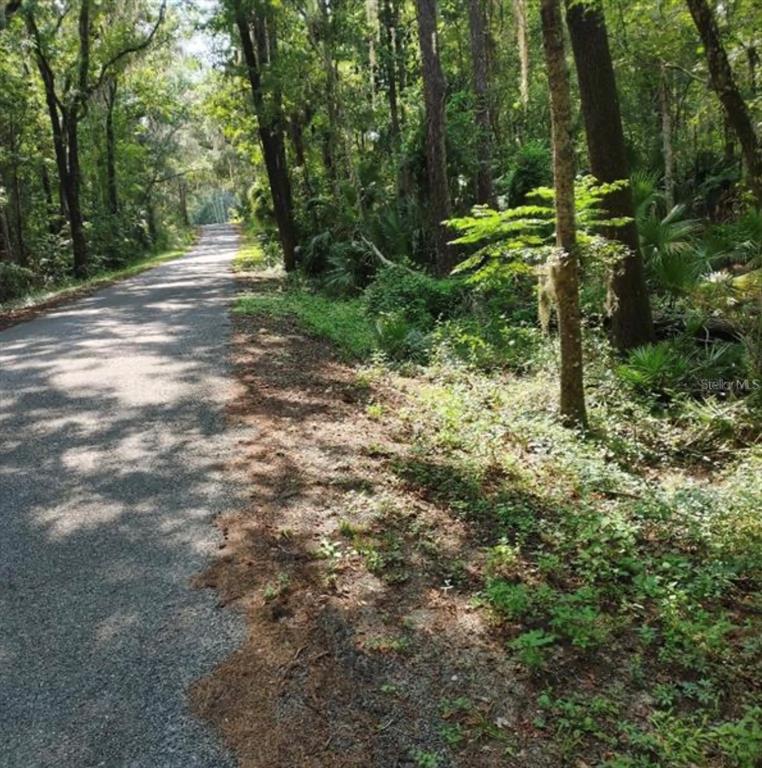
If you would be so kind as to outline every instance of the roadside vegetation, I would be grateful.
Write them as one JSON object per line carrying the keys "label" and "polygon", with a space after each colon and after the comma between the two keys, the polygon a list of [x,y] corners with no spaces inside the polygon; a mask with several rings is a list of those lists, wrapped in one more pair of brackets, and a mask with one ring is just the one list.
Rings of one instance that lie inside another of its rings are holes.
{"label": "roadside vegetation", "polygon": [[198,147],[208,142],[208,130],[197,109],[198,96],[190,93],[199,65],[181,49],[181,41],[190,35],[196,15],[192,9],[167,8],[167,2],[97,3],[88,1],[73,3],[0,3],[0,211],[0,308],[25,306],[75,288],[91,287],[158,262],[190,243],[196,225],[225,219],[221,193],[208,193],[219,153]]}
{"label": "roadside vegetation", "polygon": [[[348,516],[321,556],[333,561],[349,538],[369,568],[392,586],[405,583],[412,568],[426,571],[484,615],[509,658],[527,673],[535,689],[532,724],[565,763],[614,766],[754,766],[762,753],[760,694],[760,613],[762,464],[759,388],[714,390],[704,382],[754,380],[744,341],[703,341],[698,317],[682,330],[622,358],[612,352],[604,330],[589,322],[584,332],[589,428],[585,433],[560,426],[556,408],[558,353],[553,337],[539,327],[533,277],[520,273],[496,286],[464,278],[439,279],[387,265],[361,294],[344,299],[298,276],[274,284],[267,291],[240,297],[236,312],[296,318],[308,332],[328,338],[357,366],[358,382],[393,384],[406,400],[402,411],[379,394],[367,404],[367,414],[401,432],[408,450],[384,463],[386,471],[448,513],[438,529],[399,509],[393,522],[363,523]],[[472,701],[452,704],[442,722],[454,749],[472,738]],[[450,518],[463,522],[478,545],[447,555],[437,549]],[[674,317],[691,317],[699,303],[690,293],[681,298],[659,287]],[[402,652],[397,640],[381,643],[378,652]]]}
{"label": "roadside vegetation", "polygon": [[[65,300],[69,297],[94,290],[109,284],[135,275],[183,255],[187,250],[183,247],[143,255],[135,259],[127,259],[124,266],[114,269],[106,269],[95,271],[91,276],[82,279],[68,278],[46,283],[37,279],[32,275],[25,275],[12,268],[6,271],[0,265],[0,271],[6,281],[5,288],[10,298],[5,301],[0,301],[0,315],[10,318],[17,313]],[[186,236],[179,238],[189,245],[192,241],[192,235],[189,231]]]}
{"label": "roadside vegetation", "polygon": [[[668,153],[654,165],[664,133],[631,134],[641,153],[633,169],[624,161],[607,178],[600,149],[624,140],[618,135],[601,136],[589,112],[590,85],[574,11],[567,13],[579,81],[589,175],[575,173],[558,123],[570,120],[569,85],[564,76],[557,4],[543,1],[542,31],[554,130],[555,156],[541,139],[504,152],[494,183],[502,197],[473,198],[458,211],[431,191],[417,219],[402,202],[342,197],[343,206],[304,210],[303,226],[311,233],[285,262],[287,278],[239,299],[237,312],[273,318],[295,317],[307,332],[330,339],[357,367],[358,382],[369,391],[364,417],[386,426],[403,448],[368,447],[398,493],[393,502],[370,493],[345,511],[345,518],[314,554],[340,595],[345,568],[365,568],[405,605],[412,581],[424,580],[449,600],[454,624],[437,627],[447,638],[454,630],[458,605],[465,601],[501,648],[505,661],[491,661],[502,680],[511,666],[521,670],[527,718],[507,724],[485,715],[480,702],[493,701],[488,669],[481,669],[468,695],[439,702],[439,732],[446,745],[412,751],[415,766],[475,765],[474,744],[491,744],[509,765],[593,765],[614,768],[756,766],[762,758],[760,609],[762,424],[762,219],[751,186],[730,182],[725,203],[712,210],[709,188],[686,172],[677,185]],[[410,659],[420,638],[403,619],[371,642],[371,651]],[[701,9],[688,4],[707,47],[719,43],[703,27]],[[422,41],[424,95],[429,61]],[[633,99],[637,80],[629,80],[623,92]],[[426,219],[433,209],[446,234]],[[629,101],[632,126],[642,113]],[[458,120],[447,133],[457,147]],[[478,193],[479,163],[470,169]],[[454,530],[461,531],[459,547],[451,545]],[[435,118],[426,100],[429,132]],[[268,242],[266,222],[258,236]]]}

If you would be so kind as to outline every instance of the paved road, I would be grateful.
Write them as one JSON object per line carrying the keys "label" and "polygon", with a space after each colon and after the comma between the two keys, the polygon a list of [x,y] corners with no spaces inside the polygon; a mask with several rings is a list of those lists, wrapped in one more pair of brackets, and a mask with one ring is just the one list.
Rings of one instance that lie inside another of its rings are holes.
{"label": "paved road", "polygon": [[233,764],[213,735],[186,710],[186,687],[228,654],[242,638],[242,620],[232,612],[215,609],[213,592],[191,589],[189,582],[218,547],[210,517],[234,503],[238,490],[219,471],[236,437],[224,428],[223,407],[231,392],[225,357],[229,331],[226,307],[234,291],[227,267],[236,247],[236,234],[229,227],[210,227],[191,254],[33,321],[0,333],[0,767],[5,768],[191,768],[222,768]]}

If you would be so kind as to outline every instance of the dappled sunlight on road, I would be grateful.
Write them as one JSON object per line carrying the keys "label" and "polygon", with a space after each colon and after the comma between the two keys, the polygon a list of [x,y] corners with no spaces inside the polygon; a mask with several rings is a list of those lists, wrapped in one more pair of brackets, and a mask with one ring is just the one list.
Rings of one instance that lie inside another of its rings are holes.
{"label": "dappled sunlight on road", "polygon": [[185,687],[236,646],[241,630],[236,616],[215,610],[213,596],[190,589],[190,581],[218,548],[210,518],[235,503],[235,488],[222,472],[235,437],[225,428],[225,406],[231,396],[227,362],[229,327],[227,308],[235,290],[228,267],[238,240],[232,227],[209,228],[191,254],[46,315],[0,333],[0,627],[0,713],[2,750],[14,765],[103,765],[222,766],[229,764],[218,744],[185,710]]}

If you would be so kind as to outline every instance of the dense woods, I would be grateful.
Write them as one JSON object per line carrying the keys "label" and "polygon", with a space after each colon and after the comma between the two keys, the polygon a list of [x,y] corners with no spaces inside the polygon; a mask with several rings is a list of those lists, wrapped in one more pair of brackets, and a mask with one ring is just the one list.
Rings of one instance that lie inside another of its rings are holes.
{"label": "dense woods", "polygon": [[[569,129],[551,131],[551,69],[546,66],[540,8],[524,2],[417,2],[283,4],[242,0],[209,6],[200,16],[190,4],[166,7],[166,3],[5,3],[3,14],[2,238],[3,301],[122,264],[180,238],[190,223],[233,215],[277,236],[286,270],[297,270],[350,293],[363,290],[386,258],[444,277],[473,254],[478,242],[456,245],[452,216],[463,218],[475,204],[500,212],[496,223],[532,199],[532,191],[554,179],[552,154],[569,156],[576,174],[610,186],[599,202],[600,220],[573,249],[582,267],[581,313],[623,353],[663,338],[663,327],[682,321],[674,300],[697,291],[737,291],[737,284],[758,285],[754,247],[739,249],[740,243],[759,243],[762,152],[758,138],[756,4],[566,2],[560,11],[565,20],[565,66],[571,66]],[[552,269],[551,233],[538,230],[530,248],[514,244],[499,261],[548,259],[561,325],[579,290],[565,290],[564,269]],[[220,68],[201,67],[182,47],[194,27],[205,26]],[[712,324],[728,325],[739,339],[756,331],[714,306]],[[482,231],[494,259],[504,230]],[[514,279],[518,290],[529,290],[524,277]],[[569,152],[558,142],[569,135]],[[484,284],[473,295],[490,293]]]}
{"label": "dense woods", "polygon": [[149,251],[163,249],[173,240],[182,240],[188,225],[187,200],[192,160],[186,164],[183,153],[198,159],[194,146],[203,133],[188,130],[193,106],[188,94],[195,67],[176,47],[182,22],[176,15],[168,20],[166,3],[6,3],[0,35],[0,96],[2,103],[0,163],[2,206],[2,274],[0,301],[13,300],[33,290],[51,289],[74,278],[81,280],[105,270],[114,270]]}
{"label": "dense woods", "polygon": [[[401,478],[485,527],[480,565],[446,580],[490,612],[506,647],[537,686],[539,715],[528,728],[553,734],[557,760],[507,764],[629,767],[759,765],[759,445],[762,392],[762,4],[752,0],[230,0],[202,4],[153,0],[8,0],[0,10],[0,307],[11,307],[187,242],[197,225],[234,220],[245,242],[238,267],[285,271],[273,296],[245,299],[239,311],[300,318],[312,331],[335,341],[345,356],[425,381],[418,416],[405,426],[421,462]],[[605,697],[589,700],[579,679],[600,664],[608,669],[617,709]],[[451,461],[447,471],[423,463],[428,454]],[[506,445],[520,446],[521,458],[505,459]],[[610,645],[625,662],[601,660]]]}

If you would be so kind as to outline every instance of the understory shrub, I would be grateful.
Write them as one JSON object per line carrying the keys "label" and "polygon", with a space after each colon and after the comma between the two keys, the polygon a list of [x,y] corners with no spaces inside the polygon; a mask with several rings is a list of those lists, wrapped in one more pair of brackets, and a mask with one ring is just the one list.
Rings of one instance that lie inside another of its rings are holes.
{"label": "understory shrub", "polygon": [[549,183],[552,179],[550,172],[551,164],[551,154],[549,149],[543,142],[531,141],[523,145],[512,162],[509,171],[504,178],[498,181],[498,187],[504,189],[508,205],[512,207],[524,204],[529,192],[538,187]]}
{"label": "understory shrub", "polygon": [[5,263],[0,263],[0,303],[14,300],[22,297],[31,291],[34,286],[36,281],[34,273],[30,270],[13,263]]}
{"label": "understory shrub", "polygon": [[431,347],[431,335],[405,316],[404,312],[398,310],[381,313],[376,319],[375,326],[377,341],[380,349],[391,359],[399,362],[408,361],[422,363],[426,361]]}
{"label": "understory shrub", "polygon": [[377,317],[389,313],[399,313],[408,321],[415,324],[422,330],[430,330],[437,319],[445,319],[455,316],[463,307],[465,296],[465,287],[462,281],[457,279],[437,279],[423,273],[410,271],[403,267],[393,266],[382,269],[365,291],[365,298],[368,312],[371,317]]}
{"label": "understory shrub", "polygon": [[617,372],[620,378],[642,392],[664,394],[672,393],[679,388],[687,375],[689,370],[689,363],[686,356],[679,351],[672,342],[661,342],[661,343],[643,346],[635,349],[629,354],[627,361],[618,367]]}
{"label": "understory shrub", "polygon": [[546,343],[546,338],[539,328],[527,325],[512,325],[500,317],[488,317],[483,320],[476,318],[460,318],[444,321],[437,325],[432,335],[433,345],[442,352],[483,370],[504,368],[520,372],[525,372],[531,369],[536,361],[537,354]]}
{"label": "understory shrub", "polygon": [[739,343],[716,342],[698,345],[693,338],[685,337],[636,348],[616,370],[618,377],[643,394],[671,397],[681,394],[692,396],[715,395],[725,397],[738,394],[745,395],[751,388],[750,363],[743,345]]}

